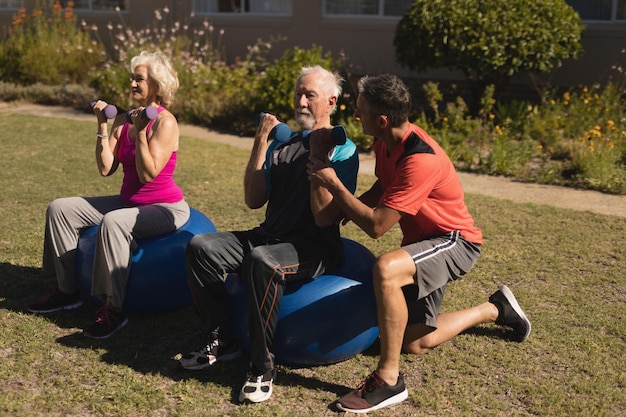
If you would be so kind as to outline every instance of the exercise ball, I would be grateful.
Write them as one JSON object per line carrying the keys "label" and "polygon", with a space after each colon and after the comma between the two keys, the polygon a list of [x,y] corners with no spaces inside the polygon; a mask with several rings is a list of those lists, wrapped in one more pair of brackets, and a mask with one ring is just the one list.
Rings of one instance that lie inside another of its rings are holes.
{"label": "exercise ball", "polygon": [[[372,267],[376,259],[368,249],[356,242],[343,237],[344,259],[336,268],[309,280],[287,282],[280,306],[274,342],[275,362],[290,366],[312,366],[336,363],[350,358],[362,352],[372,345],[378,336],[375,298],[372,285]],[[234,334],[244,348],[249,349],[248,314],[245,284],[237,273],[228,274],[225,286],[230,297],[231,311],[231,322]]]}
{"label": "exercise ball", "polygon": [[[186,278],[185,258],[186,246],[192,237],[198,234],[215,232],[216,228],[209,218],[195,209],[191,208],[189,220],[180,228],[175,231],[145,239],[137,240],[137,248],[132,257],[124,304],[124,311],[147,313],[174,310],[191,304],[192,299]],[[84,294],[91,295],[93,265],[95,248],[99,225],[85,229],[80,235],[77,250],[76,263],[76,271],[80,287]],[[91,298],[98,303],[102,303],[95,297]]]}

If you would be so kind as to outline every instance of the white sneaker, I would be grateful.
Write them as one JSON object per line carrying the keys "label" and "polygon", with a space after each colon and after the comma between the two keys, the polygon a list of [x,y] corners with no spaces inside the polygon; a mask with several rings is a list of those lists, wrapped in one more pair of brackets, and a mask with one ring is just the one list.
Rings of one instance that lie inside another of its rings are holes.
{"label": "white sneaker", "polygon": [[246,376],[246,380],[241,390],[239,398],[239,403],[259,403],[267,400],[271,397],[273,390],[273,382],[277,374],[275,369],[266,372],[261,375],[255,375],[251,372],[248,372]]}

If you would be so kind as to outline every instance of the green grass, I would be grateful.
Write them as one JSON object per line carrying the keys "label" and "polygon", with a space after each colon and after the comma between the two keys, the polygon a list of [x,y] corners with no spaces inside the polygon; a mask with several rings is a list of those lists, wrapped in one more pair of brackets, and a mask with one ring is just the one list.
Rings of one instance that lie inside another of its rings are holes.
{"label": "green grass", "polygon": [[[95,306],[87,305],[77,310],[42,316],[26,313],[26,305],[38,299],[50,285],[40,275],[44,216],[47,203],[58,196],[117,193],[122,178],[119,173],[109,179],[99,177],[93,159],[96,123],[0,113],[2,167],[0,171],[0,381],[0,416],[333,416],[327,405],[356,384],[375,367],[378,351],[376,345],[349,361],[327,366],[297,369],[281,367],[272,400],[256,406],[238,406],[235,401],[247,366],[244,359],[196,373],[181,370],[174,358],[197,344],[197,318],[191,308],[150,315],[131,315],[129,325],[109,340],[95,341],[83,338],[80,330],[94,319]],[[471,274],[449,286],[443,307],[445,311],[467,307],[485,300],[502,282],[511,287],[533,323],[533,331],[527,343],[511,342],[498,326],[481,326],[459,336],[422,357],[402,356],[402,367],[411,393],[408,402],[371,414],[377,416],[625,416],[626,360],[626,219],[529,204],[521,204],[470,194],[467,201],[485,236],[484,254]],[[206,213],[220,230],[247,228],[257,225],[264,213],[246,209],[242,201],[242,177],[248,151],[186,137],[181,139],[180,164],[176,175],[190,205]],[[398,228],[375,242],[349,224],[341,232],[362,243],[378,254],[397,247],[401,238]],[[359,178],[363,190],[374,180],[370,175]]]}

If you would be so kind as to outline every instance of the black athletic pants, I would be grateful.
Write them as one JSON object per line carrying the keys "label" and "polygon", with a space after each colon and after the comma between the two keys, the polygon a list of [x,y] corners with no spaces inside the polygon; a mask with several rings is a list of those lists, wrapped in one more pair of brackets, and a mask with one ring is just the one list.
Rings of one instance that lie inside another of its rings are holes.
{"label": "black athletic pants", "polygon": [[310,278],[323,273],[329,256],[327,248],[315,241],[293,242],[272,238],[268,238],[255,230],[248,231],[208,233],[194,236],[188,244],[186,253],[187,279],[192,293],[194,305],[201,319],[204,331],[209,332],[219,327],[220,339],[225,341],[232,340],[229,318],[230,306],[224,283],[228,273],[238,272],[246,285],[249,312],[251,360],[253,371],[264,372],[274,368],[273,340],[278,318],[278,312],[286,281]]}

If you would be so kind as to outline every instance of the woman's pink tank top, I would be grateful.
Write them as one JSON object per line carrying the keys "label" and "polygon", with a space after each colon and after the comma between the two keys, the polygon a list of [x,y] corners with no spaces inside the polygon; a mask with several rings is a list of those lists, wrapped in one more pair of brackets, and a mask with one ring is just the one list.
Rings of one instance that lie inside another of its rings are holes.
{"label": "woman's pink tank top", "polygon": [[[129,137],[129,123],[125,123],[122,129],[118,151],[118,159],[122,165],[123,169],[123,179],[120,194],[123,203],[129,206],[136,206],[159,203],[175,203],[183,200],[183,193],[179,186],[175,183],[173,175],[176,167],[177,156],[177,152],[173,152],[165,166],[157,176],[151,182],[144,184],[140,181],[136,170],[135,157],[136,153],[135,146],[135,142],[131,141]],[[148,123],[147,132],[149,132],[154,121],[153,120]],[[158,113],[162,112],[166,108],[159,106]]]}

